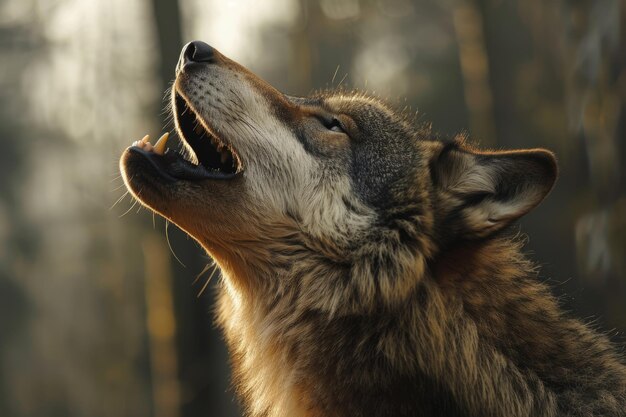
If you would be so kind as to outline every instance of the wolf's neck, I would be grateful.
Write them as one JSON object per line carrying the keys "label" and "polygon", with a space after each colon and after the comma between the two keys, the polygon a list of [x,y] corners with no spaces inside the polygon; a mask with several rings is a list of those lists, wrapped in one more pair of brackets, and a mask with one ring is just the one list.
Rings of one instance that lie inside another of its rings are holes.
{"label": "wolf's neck", "polygon": [[[593,383],[588,379],[598,375],[614,377],[623,371],[618,359],[608,353],[608,342],[578,322],[563,317],[554,298],[545,286],[536,279],[534,266],[521,254],[521,241],[501,238],[448,249],[425,263],[423,255],[412,253],[405,247],[384,245],[388,250],[364,252],[350,262],[340,263],[305,245],[281,255],[290,262],[277,263],[276,276],[265,275],[267,267],[259,268],[253,279],[280,280],[275,292],[244,295],[229,283],[220,296],[219,318],[235,360],[234,364],[242,389],[254,399],[260,415],[271,409],[289,410],[284,416],[310,415],[302,411],[323,400],[330,407],[340,407],[350,393],[358,392],[361,398],[375,397],[381,387],[412,383],[418,391],[438,385],[442,389],[434,393],[442,401],[463,405],[475,415],[532,416],[534,408],[554,412],[557,392],[564,387]],[[329,391],[324,388],[343,385],[351,388],[349,392]],[[507,392],[524,393],[507,399],[500,396]],[[247,277],[227,277],[225,281],[231,283]]]}
{"label": "wolf's neck", "polygon": [[[341,407],[342,399],[355,392],[374,396],[381,386],[409,383],[422,390],[432,386],[443,386],[432,395],[450,396],[449,402],[490,402],[499,388],[507,389],[526,384],[518,374],[502,375],[510,365],[490,346],[482,345],[473,319],[464,313],[462,296],[449,290],[464,277],[470,281],[489,272],[486,266],[465,262],[459,253],[456,263],[467,266],[456,275],[433,264],[434,275],[430,274],[423,257],[404,247],[390,246],[388,251],[372,251],[350,263],[337,263],[314,251],[306,251],[294,261],[277,271],[284,283],[276,294],[256,294],[247,299],[231,283],[243,278],[227,276],[225,288],[220,297],[219,320],[225,331],[241,387],[254,399],[260,415],[266,410],[275,409],[294,410],[283,415],[299,416],[318,401],[328,401],[327,407]],[[469,398],[468,385],[483,385],[485,398]],[[339,387],[350,384],[350,392],[338,393],[336,398],[323,390],[325,386]],[[502,415],[519,415],[506,412],[524,407],[519,403],[512,404]],[[273,302],[262,301],[259,296],[269,296]],[[269,279],[273,277],[256,275],[254,279]],[[473,404],[478,411],[481,404]]]}

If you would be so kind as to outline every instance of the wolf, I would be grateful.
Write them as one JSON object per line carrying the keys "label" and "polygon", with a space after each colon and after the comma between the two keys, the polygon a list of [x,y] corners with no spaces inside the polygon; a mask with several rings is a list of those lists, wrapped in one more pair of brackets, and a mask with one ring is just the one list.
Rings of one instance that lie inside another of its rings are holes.
{"label": "wolf", "polygon": [[626,416],[626,367],[622,357],[606,337],[563,312],[547,286],[538,280],[536,267],[522,253],[523,240],[511,225],[547,197],[557,177],[556,157],[547,150],[482,151],[461,136],[443,139],[378,99],[355,91],[325,91],[306,97],[287,96],[207,44],[195,40],[182,49],[171,94],[171,108],[184,149],[180,152],[167,148],[167,133],[154,146],[145,138],[124,151],[120,163],[124,182],[142,204],[178,225],[204,247],[221,269],[222,279],[217,298],[217,320],[227,338],[237,390],[250,417],[361,417],[372,416],[557,417]]}

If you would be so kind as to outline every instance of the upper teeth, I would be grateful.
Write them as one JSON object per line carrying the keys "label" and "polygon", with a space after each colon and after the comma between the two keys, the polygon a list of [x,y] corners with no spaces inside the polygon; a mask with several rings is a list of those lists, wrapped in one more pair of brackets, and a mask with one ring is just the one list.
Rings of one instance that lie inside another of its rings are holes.
{"label": "upper teeth", "polygon": [[138,147],[144,150],[149,152],[153,152],[159,155],[164,155],[166,148],[166,144],[169,137],[169,132],[166,132],[158,139],[154,146],[149,142],[149,135],[145,135],[140,141],[133,142],[132,146]]}
{"label": "upper teeth", "polygon": [[220,160],[223,165],[226,161],[227,161],[231,154],[227,147],[221,142],[219,141],[214,137],[210,137],[211,142],[212,144],[216,149],[219,154],[220,152]]}
{"label": "upper teeth", "polygon": [[163,155],[166,149],[166,144],[169,137],[169,132],[165,132],[159,139],[155,144],[154,147],[154,152],[158,154],[159,155]]}
{"label": "upper teeth", "polygon": [[[229,155],[229,153],[226,149],[225,145],[216,138],[211,135],[209,135],[210,140],[212,144],[217,150],[221,154],[221,158],[223,164]],[[206,132],[203,126],[199,122],[194,128],[194,132],[199,135],[203,135]]]}
{"label": "upper teeth", "polygon": [[218,151],[219,153],[224,146],[222,142],[218,141],[215,137],[211,136],[210,139],[212,144]]}
{"label": "upper teeth", "polygon": [[[149,135],[145,135],[141,140],[132,142],[132,145],[148,152],[152,152],[158,155],[163,155],[167,149],[166,145],[169,138],[169,132],[165,132],[156,142],[153,146],[149,140]],[[220,155],[220,160],[222,164],[226,163],[232,155],[227,146],[214,137],[210,136],[210,139],[212,144]],[[204,132],[200,126],[198,126],[194,129],[197,133],[199,129]]]}

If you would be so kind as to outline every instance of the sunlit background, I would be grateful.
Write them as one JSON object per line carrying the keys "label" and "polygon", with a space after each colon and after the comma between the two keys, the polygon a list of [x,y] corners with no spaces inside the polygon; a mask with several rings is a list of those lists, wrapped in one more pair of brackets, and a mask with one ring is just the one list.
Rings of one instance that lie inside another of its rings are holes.
{"label": "sunlit background", "polygon": [[209,0],[0,0],[0,416],[119,417],[240,416],[239,408],[230,384],[226,349],[212,322],[213,290],[219,279],[206,283],[212,274],[207,256],[180,231],[142,209],[126,196],[116,163],[124,148],[147,133],[157,136],[167,128],[162,98],[171,80],[181,45],[192,39],[204,40],[290,94],[299,95],[339,85],[361,89],[383,96],[400,109],[408,107],[440,132],[451,135],[465,130],[485,146],[494,148],[547,147],[558,153],[561,170],[559,182],[548,200],[520,224],[529,235],[528,252],[542,265],[542,279],[550,281],[567,309],[623,343],[626,321],[626,10],[621,0],[546,1],[542,0]]}

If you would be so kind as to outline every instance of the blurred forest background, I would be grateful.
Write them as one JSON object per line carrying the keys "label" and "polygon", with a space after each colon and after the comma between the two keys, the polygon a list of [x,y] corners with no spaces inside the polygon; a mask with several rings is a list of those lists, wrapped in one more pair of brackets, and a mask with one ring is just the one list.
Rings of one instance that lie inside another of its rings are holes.
{"label": "blurred forest background", "polygon": [[315,89],[342,85],[375,92],[401,108],[408,105],[440,132],[452,135],[465,130],[483,145],[496,148],[547,147],[558,153],[562,173],[555,190],[542,206],[522,221],[521,228],[530,236],[527,249],[542,267],[541,277],[551,282],[566,308],[623,343],[626,325],[626,8],[621,0],[318,0],[0,0],[0,375],[0,417],[239,416],[238,405],[230,388],[227,356],[221,337],[211,322],[214,279],[205,290],[207,256],[180,231],[136,206],[124,193],[116,162],[124,148],[148,132],[154,137],[164,130],[163,93],[172,79],[180,47],[189,40],[202,39],[290,94],[305,95]]}

